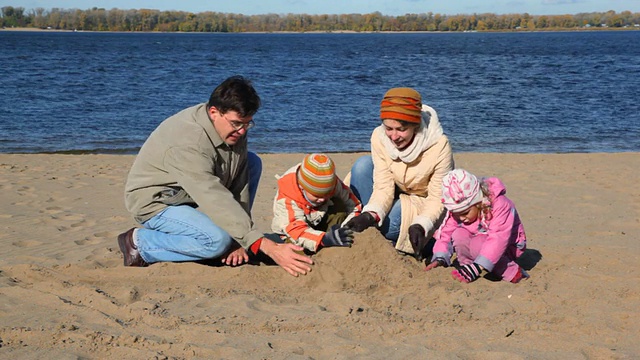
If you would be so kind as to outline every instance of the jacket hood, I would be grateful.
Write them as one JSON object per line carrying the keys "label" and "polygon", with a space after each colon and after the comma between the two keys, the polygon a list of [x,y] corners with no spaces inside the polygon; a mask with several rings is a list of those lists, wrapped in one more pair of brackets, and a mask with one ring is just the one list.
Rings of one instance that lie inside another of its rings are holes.
{"label": "jacket hood", "polygon": [[[297,171],[301,165],[300,163],[288,169],[284,174],[280,176],[276,176],[279,190],[282,194],[288,198],[292,199],[302,204],[306,204],[307,202],[297,184],[295,175]],[[290,174],[294,174],[294,176],[286,176]]]}
{"label": "jacket hood", "polygon": [[506,188],[502,181],[500,179],[493,177],[487,177],[489,178],[484,178],[482,181],[486,184],[490,193],[491,199],[495,198],[499,196],[506,195]]}

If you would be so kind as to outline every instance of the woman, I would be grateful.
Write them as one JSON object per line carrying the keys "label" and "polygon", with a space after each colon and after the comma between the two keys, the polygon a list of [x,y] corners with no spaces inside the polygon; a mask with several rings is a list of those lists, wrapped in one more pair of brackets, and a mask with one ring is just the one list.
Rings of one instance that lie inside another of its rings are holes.
{"label": "woman", "polygon": [[380,114],[382,124],[373,131],[371,138],[371,155],[359,158],[352,167],[350,181],[350,185],[355,195],[365,204],[362,214],[350,220],[345,226],[359,233],[370,226],[376,225],[385,237],[395,243],[395,247],[398,251],[414,255],[419,261],[425,257],[424,251],[430,238],[441,222],[444,214],[444,208],[441,202],[443,177],[453,168],[454,163],[448,138],[444,135],[435,110],[427,105],[422,104],[421,96],[416,90],[409,88],[394,88],[387,91],[381,103]]}

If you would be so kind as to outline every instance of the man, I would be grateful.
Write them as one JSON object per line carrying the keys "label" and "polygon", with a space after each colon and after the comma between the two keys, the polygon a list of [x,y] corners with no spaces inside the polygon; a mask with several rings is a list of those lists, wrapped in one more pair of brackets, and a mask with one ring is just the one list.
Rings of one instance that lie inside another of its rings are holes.
{"label": "man", "polygon": [[124,266],[146,266],[151,263],[166,261],[177,262],[220,258],[224,264],[234,266],[242,264],[250,260],[247,251],[257,254],[260,250],[293,276],[310,272],[311,258],[295,252],[303,249],[297,245],[275,243],[256,230],[251,218],[250,211],[261,173],[261,161],[257,155],[247,151],[247,132],[254,125],[253,117],[260,105],[260,99],[250,82],[241,76],[234,76],[227,79],[213,90],[208,102],[188,108],[166,119],[153,131],[140,150],[129,173],[125,188],[125,206],[143,228],[134,228],[118,236],[119,246],[124,256]]}

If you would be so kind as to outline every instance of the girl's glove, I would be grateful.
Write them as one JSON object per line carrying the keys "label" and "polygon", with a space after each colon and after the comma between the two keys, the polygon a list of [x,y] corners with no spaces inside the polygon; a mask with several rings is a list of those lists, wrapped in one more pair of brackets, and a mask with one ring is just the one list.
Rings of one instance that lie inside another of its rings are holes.
{"label": "girl's glove", "polygon": [[337,246],[346,247],[351,247],[354,238],[352,230],[347,228],[341,228],[339,224],[335,224],[325,234],[322,240],[322,245],[325,247]]}
{"label": "girl's glove", "polygon": [[366,212],[354,217],[347,222],[344,227],[352,230],[359,233],[372,226],[375,225],[376,221],[375,217],[369,212]]}
{"label": "girl's glove", "polygon": [[460,282],[469,283],[476,280],[480,276],[482,269],[477,263],[473,263],[471,264],[463,265],[456,269],[451,272],[452,276]]}

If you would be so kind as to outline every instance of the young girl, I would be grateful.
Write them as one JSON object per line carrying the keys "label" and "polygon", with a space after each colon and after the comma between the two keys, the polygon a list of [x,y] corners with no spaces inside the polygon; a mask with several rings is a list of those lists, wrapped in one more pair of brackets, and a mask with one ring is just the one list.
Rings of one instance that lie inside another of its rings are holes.
{"label": "young girl", "polygon": [[459,267],[451,272],[456,280],[466,283],[476,280],[484,270],[506,281],[516,283],[529,275],[514,261],[522,254],[526,247],[526,238],[523,226],[513,203],[506,195],[506,188],[498,178],[484,178],[479,181],[477,177],[462,169],[451,170],[443,179],[442,193],[442,202],[448,212],[433,249],[432,261],[425,269],[430,270],[439,266],[450,266],[452,253],[455,251]]}

